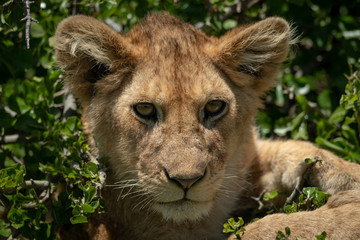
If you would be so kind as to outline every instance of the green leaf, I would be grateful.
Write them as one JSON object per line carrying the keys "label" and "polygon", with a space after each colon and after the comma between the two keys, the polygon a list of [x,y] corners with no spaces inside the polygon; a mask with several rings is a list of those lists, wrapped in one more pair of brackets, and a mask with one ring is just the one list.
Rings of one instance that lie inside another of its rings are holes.
{"label": "green leaf", "polygon": [[90,187],[84,192],[85,196],[85,203],[90,203],[93,199],[96,196],[97,192],[95,187],[92,186]]}
{"label": "green leaf", "polygon": [[0,171],[0,187],[5,188],[14,188],[17,186],[22,184],[24,180],[24,177],[26,173],[25,168],[25,166],[18,164],[16,164],[8,168],[2,169]]}
{"label": "green leaf", "polygon": [[70,222],[73,224],[86,223],[88,222],[87,217],[86,217],[82,215],[78,215],[74,216],[70,218]]}
{"label": "green leaf", "polygon": [[286,227],[285,230],[286,235],[289,236],[290,236],[291,232],[289,227]]}
{"label": "green leaf", "polygon": [[332,114],[329,119],[329,121],[331,124],[338,123],[342,122],[344,119],[347,113],[347,110],[343,109],[345,108],[339,107],[332,113]]}
{"label": "green leaf", "polygon": [[39,124],[38,121],[31,117],[29,113],[27,113],[18,117],[15,126],[15,128],[23,131],[29,132],[36,131],[34,130],[42,131],[46,130],[43,125]]}
{"label": "green leaf", "polygon": [[317,99],[319,106],[328,112],[330,112],[332,107],[330,96],[330,90],[326,89],[325,89],[318,95]]}
{"label": "green leaf", "polygon": [[226,31],[227,30],[231,29],[237,26],[237,21],[232,19],[229,19],[225,21],[224,20],[223,27]]}
{"label": "green leaf", "polygon": [[327,235],[326,232],[323,232],[319,235],[317,235],[315,236],[317,240],[325,240]]}
{"label": "green leaf", "polygon": [[89,214],[95,212],[95,210],[91,205],[87,204],[83,204],[82,207],[83,210],[85,214]]}
{"label": "green leaf", "polygon": [[6,220],[0,219],[0,235],[4,237],[9,237],[11,233],[11,231],[10,224],[6,222],[4,221]]}
{"label": "green leaf", "polygon": [[26,220],[30,219],[29,218],[27,215],[27,211],[23,209],[19,209],[12,207],[9,211],[7,215],[8,218],[11,223],[11,226],[16,229],[18,229],[24,226],[25,219]]}
{"label": "green leaf", "polygon": [[276,240],[281,240],[285,239],[285,236],[283,232],[279,231],[277,233]]}
{"label": "green leaf", "polygon": [[306,162],[304,163],[310,164],[314,161],[310,158],[306,158],[304,161]]}
{"label": "green leaf", "polygon": [[284,212],[287,213],[293,213],[298,211],[298,208],[296,203],[294,202],[290,205],[288,205],[284,207]]}
{"label": "green leaf", "polygon": [[31,25],[31,37],[36,38],[40,38],[44,37],[46,33],[42,26],[39,24],[34,23],[32,24]]}
{"label": "green leaf", "polygon": [[299,104],[303,112],[304,111],[306,112],[308,108],[308,101],[306,97],[304,96],[296,96],[297,103]]}
{"label": "green leaf", "polygon": [[87,162],[85,165],[86,169],[90,171],[91,173],[96,174],[98,171],[98,167],[95,163],[91,162]]}
{"label": "green leaf", "polygon": [[277,135],[282,136],[284,136],[293,129],[291,122],[291,119],[288,117],[282,117],[284,118],[279,118],[277,121],[276,119],[274,131]]}
{"label": "green leaf", "polygon": [[316,140],[315,140],[318,145],[318,146],[323,147],[338,154],[342,155],[346,155],[347,153],[347,151],[343,148],[338,145],[335,144],[323,138],[319,137],[317,137]]}
{"label": "green leaf", "polygon": [[278,196],[278,192],[275,190],[269,193],[266,193],[263,198],[264,201],[269,201],[267,200],[273,199]]}

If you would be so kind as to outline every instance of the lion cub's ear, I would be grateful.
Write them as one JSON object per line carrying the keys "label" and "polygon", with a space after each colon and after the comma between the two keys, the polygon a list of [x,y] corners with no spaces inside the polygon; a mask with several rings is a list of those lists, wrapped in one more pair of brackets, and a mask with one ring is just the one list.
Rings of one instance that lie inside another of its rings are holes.
{"label": "lion cub's ear", "polygon": [[239,27],[228,32],[220,38],[216,47],[212,47],[211,51],[215,56],[216,61],[229,77],[239,86],[250,86],[254,88],[256,92],[260,95],[273,85],[273,80],[276,76],[280,65],[287,57],[290,45],[294,43],[293,36],[293,32],[286,21],[280,18],[272,17],[251,25]]}
{"label": "lion cub's ear", "polygon": [[[115,68],[117,74],[129,66],[130,56],[127,45],[123,37],[119,34],[103,23],[93,18],[84,16],[74,16],[64,20],[58,25],[55,36],[55,57],[58,64],[65,74],[65,83],[80,101],[83,106],[88,105],[90,100],[96,89],[96,86],[100,84],[102,78],[112,73]],[[122,76],[117,76],[118,82]]]}

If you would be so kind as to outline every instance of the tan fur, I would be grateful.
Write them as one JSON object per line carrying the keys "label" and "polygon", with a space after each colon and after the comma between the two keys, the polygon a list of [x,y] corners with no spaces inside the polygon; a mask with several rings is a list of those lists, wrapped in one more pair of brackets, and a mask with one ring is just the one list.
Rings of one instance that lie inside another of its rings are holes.
{"label": "tan fur", "polygon": [[[284,233],[287,226],[291,229],[290,239],[293,240],[300,238],[305,238],[309,240],[316,239],[315,237],[325,231],[327,235],[326,239],[337,240],[358,240],[360,235],[359,221],[358,221],[360,214],[360,191],[344,191],[331,198],[326,205],[311,212],[300,212],[287,215],[288,214],[274,214],[266,217],[254,223],[249,224],[246,228],[246,231],[242,239],[247,240],[261,239],[264,240],[274,240],[279,230]],[[230,240],[235,239],[232,237],[227,238]]]}
{"label": "tan fur", "polygon": [[[254,117],[261,104],[260,96],[272,86],[281,63],[286,59],[293,37],[287,22],[280,18],[269,18],[258,23],[234,29],[220,38],[209,37],[197,29],[165,13],[149,16],[123,37],[95,19],[83,16],[70,17],[61,22],[57,29],[55,45],[57,62],[66,75],[65,83],[79,100],[83,108],[83,120],[90,138],[94,137],[100,155],[109,157],[109,173],[103,193],[108,212],[93,216],[89,224],[81,227],[84,239],[225,239],[221,232],[222,225],[233,212],[240,213],[257,205],[251,198],[263,192],[277,189],[284,195],[288,195],[298,182],[306,167],[303,160],[317,156],[323,159],[324,168],[315,167],[308,182],[333,194],[341,190],[360,189],[360,166],[342,160],[327,151],[321,150],[306,142],[288,141],[269,141],[259,140],[254,130]],[[342,209],[336,219],[360,217],[360,212],[350,212],[350,206],[358,207],[357,194],[352,198],[343,197],[352,201],[341,201],[333,208],[328,205],[316,211],[290,215],[275,215],[279,224],[265,225],[276,231],[291,219],[314,219],[314,223],[305,229],[311,228],[311,232],[321,233],[322,225],[315,220],[324,218],[320,213],[334,217],[335,209]],[[134,105],[141,102],[152,103],[157,109],[157,121],[145,121],[134,113]],[[227,103],[224,114],[217,118],[204,118],[204,106],[212,100],[221,100]],[[256,225],[249,225],[248,235],[255,234],[249,239],[260,239],[267,234]],[[336,236],[358,236],[350,224],[348,229],[338,232]],[[176,178],[186,183],[193,179],[200,179],[184,192]],[[59,238],[76,238],[70,229],[62,229]],[[302,234],[303,224],[295,221],[291,230]],[[71,226],[80,234],[80,226]]]}

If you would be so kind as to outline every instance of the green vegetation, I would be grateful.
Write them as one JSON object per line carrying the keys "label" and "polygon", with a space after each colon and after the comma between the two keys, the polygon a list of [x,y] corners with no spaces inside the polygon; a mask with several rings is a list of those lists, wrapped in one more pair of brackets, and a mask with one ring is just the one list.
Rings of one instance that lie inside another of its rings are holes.
{"label": "green vegetation", "polygon": [[[283,231],[278,231],[277,235],[275,240],[290,240],[291,238],[290,239],[291,232],[290,228],[286,227],[285,229],[285,233],[281,232]],[[318,240],[325,240],[327,235],[326,232],[322,232],[320,235],[316,235],[315,238]],[[307,238],[303,238],[299,237],[300,238],[296,238],[296,240],[308,240]]]}
{"label": "green vegetation", "polygon": [[61,1],[57,0],[37,1],[31,5],[31,16],[40,22],[31,24],[30,35],[30,50],[26,49],[26,39],[25,22],[21,21],[24,11],[21,0],[1,0],[0,5],[0,161],[0,203],[1,207],[0,236],[15,239],[21,235],[31,239],[54,239],[55,228],[64,224],[85,222],[91,213],[104,210],[99,192],[104,176],[99,163],[89,153],[78,116],[81,111],[70,104],[68,95],[63,90],[61,73],[57,70],[53,53],[54,33],[57,23],[66,17],[75,14],[86,14],[105,21],[119,32],[126,32],[149,12],[165,10],[203,29],[206,33],[218,36],[240,24],[252,22],[274,15],[281,16],[290,21],[301,37],[300,43],[295,47],[278,80],[275,89],[264,99],[266,108],[260,112],[257,119],[263,137],[288,137],[313,141],[319,146],[329,149],[347,160],[360,162],[359,134],[360,130],[360,55],[360,19],[360,2],[352,0],[337,1],[333,0],[261,0],[249,1],[225,0],[149,0],[107,1],[95,0]]}
{"label": "green vegetation", "polygon": [[288,205],[284,207],[284,212],[287,213],[291,213],[300,211],[313,210],[322,206],[323,206],[331,195],[323,192],[319,188],[315,187],[305,187],[307,188],[303,188],[302,192],[299,197],[297,201],[293,201],[291,205]]}
{"label": "green vegetation", "polygon": [[236,238],[236,239],[241,240],[241,238],[246,230],[243,226],[244,224],[244,222],[242,218],[240,217],[238,217],[238,221],[235,221],[234,218],[232,218],[228,219],[228,222],[223,225],[223,231],[224,233],[235,234]]}

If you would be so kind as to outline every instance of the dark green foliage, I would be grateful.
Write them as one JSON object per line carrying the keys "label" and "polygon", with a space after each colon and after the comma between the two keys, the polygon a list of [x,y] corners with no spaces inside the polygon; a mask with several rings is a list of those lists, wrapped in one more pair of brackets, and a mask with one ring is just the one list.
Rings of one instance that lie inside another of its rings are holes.
{"label": "dark green foliage", "polygon": [[56,68],[53,53],[54,33],[57,23],[64,18],[73,14],[85,14],[104,20],[119,32],[126,32],[149,12],[165,10],[203,29],[206,33],[217,36],[240,24],[252,22],[274,15],[281,16],[290,21],[302,37],[279,78],[275,89],[265,99],[266,110],[260,112],[257,119],[263,137],[287,137],[309,140],[349,160],[360,162],[359,134],[360,130],[359,106],[360,84],[359,76],[360,28],[360,4],[358,0],[303,1],[287,0],[241,1],[241,8],[238,0],[221,1],[217,0],[183,0],[179,1],[169,0],[105,1],[96,0],[70,1],[50,0],[41,2],[36,0],[31,6],[32,16],[40,22],[31,24],[30,51],[25,48],[25,23],[20,21],[23,16],[22,2],[1,0],[0,5],[0,167],[0,201],[1,207],[0,236],[17,238],[20,234],[31,239],[53,239],[55,227],[63,224],[85,222],[88,216],[95,211],[102,210],[101,197],[98,191],[101,186],[99,166],[89,155],[85,137],[81,132],[81,125],[78,116],[68,117],[64,112],[64,95],[62,91],[62,76]]}
{"label": "dark green foliage", "polygon": [[285,229],[285,233],[281,232],[283,231],[278,231],[276,238],[276,240],[288,240],[291,234],[291,231],[289,227],[286,227]]}
{"label": "dark green foliage", "polygon": [[291,213],[301,211],[313,210],[322,206],[326,203],[328,199],[331,195],[323,192],[319,188],[315,187],[307,187],[302,190],[302,192],[297,201],[292,203],[291,205],[288,205],[284,207],[284,212],[287,213]]}
{"label": "dark green foliage", "polygon": [[[285,233],[281,232],[283,231],[279,231],[278,230],[277,235],[275,240],[287,240],[292,239],[290,235],[291,235],[291,229],[288,227],[285,228]],[[322,232],[320,235],[316,235],[315,238],[318,240],[325,240],[327,235],[326,232]],[[309,240],[306,238],[299,237],[295,239],[298,240]]]}

